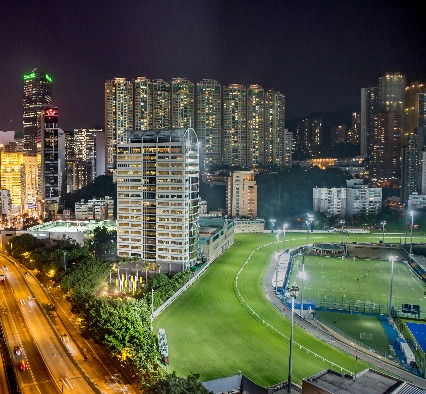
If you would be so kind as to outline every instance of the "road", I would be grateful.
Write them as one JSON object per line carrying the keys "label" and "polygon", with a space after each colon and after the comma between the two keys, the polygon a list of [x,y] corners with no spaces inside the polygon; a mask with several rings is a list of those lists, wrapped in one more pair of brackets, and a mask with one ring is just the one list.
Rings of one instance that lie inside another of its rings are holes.
{"label": "road", "polygon": [[[406,381],[411,382],[419,387],[426,388],[426,380],[410,373],[397,364],[372,353],[368,353],[361,347],[353,345],[347,340],[331,333],[326,331],[315,319],[307,320],[303,319],[295,313],[294,316],[294,323],[298,325],[311,334],[335,347],[347,353],[359,358],[401,378]],[[278,262],[279,253],[276,253],[270,263],[263,280],[263,287],[267,297],[276,308],[290,319],[292,314],[286,307],[283,311],[283,305],[281,301],[275,293],[271,285],[275,274],[275,270]],[[289,255],[284,253],[281,257],[280,263],[285,265],[288,261]]]}
{"label": "road", "polygon": [[[31,300],[26,299],[25,302],[33,302],[43,306],[47,313],[50,324],[62,348],[62,352],[52,349],[51,356],[57,361],[57,365],[65,365],[65,358],[71,358],[74,364],[82,374],[98,392],[108,394],[122,393],[135,394],[141,393],[133,379],[132,372],[119,364],[118,360],[111,357],[105,347],[83,338],[78,329],[78,317],[71,312],[70,305],[59,288],[48,285],[43,286],[31,273],[21,277],[27,285]],[[63,382],[65,390],[70,383],[74,387],[75,378],[71,379],[69,374],[63,376],[69,380],[60,381],[61,387]],[[8,256],[0,255],[0,267],[4,264],[15,265],[10,261],[2,263]],[[22,274],[27,271],[17,263],[16,266]]]}

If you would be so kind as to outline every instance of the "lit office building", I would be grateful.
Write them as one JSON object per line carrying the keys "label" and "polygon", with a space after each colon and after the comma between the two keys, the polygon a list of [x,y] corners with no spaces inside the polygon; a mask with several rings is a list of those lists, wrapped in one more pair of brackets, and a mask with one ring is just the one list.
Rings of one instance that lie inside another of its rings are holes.
{"label": "lit office building", "polygon": [[237,84],[232,84],[223,88],[223,164],[233,167],[237,166],[247,168],[247,157],[246,153],[247,145],[247,105],[246,90],[244,86]]}
{"label": "lit office building", "polygon": [[52,217],[56,217],[60,203],[65,191],[65,186],[63,178],[65,171],[65,134],[63,130],[57,127],[58,123],[58,111],[57,107],[45,107],[41,116],[41,126],[38,138],[40,142],[38,145],[38,156],[40,157],[39,186],[40,184],[38,198],[39,208],[40,218]]}
{"label": "lit office building", "polygon": [[171,120],[172,128],[182,128],[193,127],[195,122],[194,117],[194,84],[189,80],[182,78],[173,78],[171,84]]}
{"label": "lit office building", "polygon": [[227,207],[227,215],[233,218],[257,218],[257,187],[254,175],[254,171],[234,171],[227,180],[227,189],[226,193]]}
{"label": "lit office building", "polygon": [[270,90],[265,93],[265,143],[264,141],[265,150],[264,157],[265,165],[274,166],[280,168],[288,166],[289,161],[289,152],[291,155],[291,142],[288,146],[288,136],[286,135],[285,122],[285,96],[278,92]]}
{"label": "lit office building", "polygon": [[26,199],[25,174],[25,170],[22,153],[7,153],[0,150],[0,188],[8,190],[9,189],[12,209],[12,213],[14,217],[20,216],[24,212]]}
{"label": "lit office building", "polygon": [[38,177],[38,172],[40,165],[41,156],[39,155],[37,156],[24,156],[23,161],[25,169],[25,178],[26,206],[24,206],[24,212],[28,213],[31,217],[37,213]]}
{"label": "lit office building", "polygon": [[40,127],[40,118],[39,116],[45,106],[51,105],[52,99],[52,79],[47,73],[35,71],[24,75],[23,113],[24,150],[24,154],[35,156],[37,153],[37,144],[36,142],[37,132]]}
{"label": "lit office building", "polygon": [[105,125],[106,147],[106,170],[109,172],[114,171],[116,167],[116,155],[117,143],[121,142],[125,130],[133,130],[133,84],[124,78],[115,78],[105,82]]}
{"label": "lit office building", "polygon": [[117,254],[121,257],[137,258],[152,265],[159,265],[162,272],[175,272],[185,270],[196,263],[198,255],[199,173],[199,158],[197,137],[193,128],[183,129],[151,130],[141,131],[128,131],[125,140],[118,145],[117,166]]}
{"label": "lit office building", "polygon": [[215,80],[205,79],[198,83],[196,87],[197,91],[196,97],[197,107],[196,128],[197,134],[200,144],[200,164],[203,170],[213,166],[221,166],[221,160],[222,147],[221,124],[222,117],[221,106],[221,84]]}

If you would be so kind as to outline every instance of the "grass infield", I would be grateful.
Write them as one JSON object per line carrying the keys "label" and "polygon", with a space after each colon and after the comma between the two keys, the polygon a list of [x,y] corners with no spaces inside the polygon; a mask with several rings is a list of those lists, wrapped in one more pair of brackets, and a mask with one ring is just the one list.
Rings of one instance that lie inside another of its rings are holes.
{"label": "grass infield", "polygon": [[[175,371],[180,376],[186,376],[191,373],[199,373],[201,382],[231,376],[240,372],[261,386],[265,387],[287,380],[288,372],[290,321],[278,311],[268,300],[262,287],[262,281],[267,267],[274,252],[277,248],[276,237],[272,234],[235,234],[235,244],[215,261],[203,275],[152,323],[156,333],[160,327],[166,329],[169,348],[169,371]],[[355,373],[356,363],[355,358],[344,353],[310,335],[295,325],[294,330],[293,365],[293,381],[301,384],[302,379],[330,367],[339,372],[339,366]],[[290,248],[306,243],[306,233],[287,233],[286,248]],[[341,236],[337,234],[310,234],[310,242],[340,242]],[[345,242],[358,241],[378,242],[381,238],[381,234],[352,235],[345,238]],[[358,359],[357,372],[367,368],[367,364]],[[316,353],[319,357],[314,356],[298,346],[298,343]],[[256,248],[266,244],[270,245],[256,250]],[[337,366],[331,365],[327,360],[333,361]],[[238,290],[236,286],[236,278],[238,274]],[[245,263],[252,252],[252,257]]]}

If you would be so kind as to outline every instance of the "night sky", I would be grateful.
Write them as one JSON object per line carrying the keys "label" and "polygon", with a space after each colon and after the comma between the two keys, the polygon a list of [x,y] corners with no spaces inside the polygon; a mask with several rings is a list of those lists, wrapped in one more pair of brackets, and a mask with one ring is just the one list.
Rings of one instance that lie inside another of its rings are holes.
{"label": "night sky", "polygon": [[426,33],[419,9],[409,1],[231,1],[189,1],[97,0],[19,1],[2,0],[0,4],[0,130],[22,130],[22,106],[23,74],[37,68],[53,77],[53,104],[60,108],[59,126],[66,130],[83,127],[104,127],[104,81],[116,77],[125,77],[130,80],[138,76],[169,81],[174,77],[187,78],[195,83],[205,78],[216,79],[224,85],[232,83],[261,85],[265,90],[274,89],[286,95],[287,119],[315,112],[345,109],[360,110],[360,88],[378,85],[378,79],[387,72],[400,72],[406,75],[408,81],[426,81]]}

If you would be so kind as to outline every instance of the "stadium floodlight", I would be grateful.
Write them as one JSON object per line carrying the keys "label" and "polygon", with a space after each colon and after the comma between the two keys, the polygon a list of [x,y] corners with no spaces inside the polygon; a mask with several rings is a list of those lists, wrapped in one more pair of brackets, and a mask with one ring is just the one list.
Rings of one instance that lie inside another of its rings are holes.
{"label": "stadium floodlight", "polygon": [[289,364],[288,378],[287,387],[287,393],[291,393],[292,368],[292,361],[293,339],[293,334],[294,312],[294,300],[297,295],[300,289],[296,286],[294,284],[291,288],[287,288],[287,292],[286,295],[291,297],[291,321],[290,342]]}
{"label": "stadium floodlight", "polygon": [[341,226],[342,239],[341,243],[343,246],[344,240],[344,228],[345,220],[341,220],[340,222]]}
{"label": "stadium floodlight", "polygon": [[392,297],[393,283],[394,267],[394,263],[396,259],[396,256],[391,256],[390,255],[389,260],[391,263],[391,275],[390,288],[390,292],[389,311],[389,319],[393,318],[392,317]]}
{"label": "stadium floodlight", "polygon": [[303,319],[304,317],[303,313],[304,309],[304,300],[303,296],[304,292],[304,280],[306,280],[307,276],[305,269],[304,259],[304,255],[303,254],[302,261],[302,271],[299,272],[299,276],[301,279],[301,285],[302,283],[301,292],[301,296],[300,315]]}
{"label": "stadium floodlight", "polygon": [[385,236],[384,233],[386,222],[387,221],[383,221],[381,222],[382,226],[382,242],[384,245],[384,240]]}
{"label": "stadium floodlight", "polygon": [[286,223],[284,223],[283,228],[284,244],[284,252],[285,254],[286,246],[286,229],[288,228],[288,224]]}
{"label": "stadium floodlight", "polygon": [[411,222],[410,239],[410,264],[412,261],[412,253],[413,235],[413,221],[414,213],[412,210],[409,212],[411,216]]}
{"label": "stadium floodlight", "polygon": [[308,213],[307,215],[308,219],[306,222],[307,226],[307,245],[309,245],[309,234],[311,230],[311,225],[314,220],[314,216]]}

